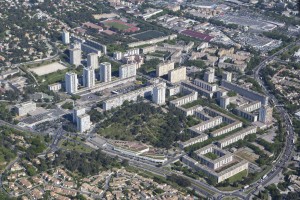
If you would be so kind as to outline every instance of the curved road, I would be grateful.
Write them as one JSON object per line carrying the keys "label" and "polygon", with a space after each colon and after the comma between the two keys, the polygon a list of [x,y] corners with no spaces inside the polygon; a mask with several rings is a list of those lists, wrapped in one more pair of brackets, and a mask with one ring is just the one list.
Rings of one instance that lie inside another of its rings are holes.
{"label": "curved road", "polygon": [[[283,149],[281,153],[278,157],[271,170],[266,174],[267,176],[264,180],[260,180],[261,184],[259,185],[263,186],[267,186],[272,180],[272,179],[282,172],[282,168],[286,166],[288,161],[290,160],[293,152],[294,144],[293,145],[294,133],[295,135],[293,128],[292,121],[287,111],[282,107],[278,107],[278,111],[280,112],[281,116],[286,127],[287,133],[286,141]],[[268,90],[264,82],[260,77],[260,71],[265,67],[266,67],[269,62],[275,60],[277,55],[281,54],[287,50],[292,46],[298,43],[300,41],[299,40],[293,43],[292,43],[274,54],[266,59],[261,63],[254,69],[254,77],[256,81],[260,84],[263,89],[264,93],[270,98],[268,99],[273,101],[275,105],[278,105],[278,101],[274,95]],[[253,190],[247,195],[246,199],[250,199],[250,198],[258,189],[259,184],[257,181],[256,184],[252,184],[249,190]]]}

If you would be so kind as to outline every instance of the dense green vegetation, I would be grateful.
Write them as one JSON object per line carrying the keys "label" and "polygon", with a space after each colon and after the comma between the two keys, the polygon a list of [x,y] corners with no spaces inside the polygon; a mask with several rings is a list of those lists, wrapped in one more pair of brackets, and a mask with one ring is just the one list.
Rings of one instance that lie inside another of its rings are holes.
{"label": "dense green vegetation", "polygon": [[[145,143],[149,143],[155,146],[160,147],[170,148],[173,142],[180,139],[180,131],[182,130],[181,125],[186,126],[186,118],[182,114],[175,110],[171,109],[168,113],[164,113],[161,108],[156,108],[152,106],[148,103],[140,102],[134,103],[124,102],[123,106],[109,114],[105,114],[108,116],[100,125],[100,130],[99,128],[98,133],[108,138],[114,139],[125,140],[136,140],[141,141]],[[99,120],[103,119],[103,115],[99,115]],[[92,120],[96,121],[94,116]]]}
{"label": "dense green vegetation", "polygon": [[65,109],[72,110],[73,108],[73,102],[67,102],[65,103],[61,106],[64,110]]}
{"label": "dense green vegetation", "polygon": [[185,65],[190,66],[195,66],[195,67],[203,69],[207,67],[204,61],[202,60],[187,60],[185,63]]}
{"label": "dense green vegetation", "polygon": [[175,174],[174,174],[167,176],[167,180],[177,183],[178,185],[183,187],[187,187],[191,186],[191,182],[187,179],[182,177]]}
{"label": "dense green vegetation", "polygon": [[0,102],[0,120],[2,120],[8,122],[12,122],[13,119],[13,115],[12,114],[8,109],[6,104],[2,102]]}
{"label": "dense green vegetation", "polygon": [[153,59],[145,61],[143,65],[142,65],[140,69],[139,67],[139,71],[144,74],[147,74],[156,70],[156,66],[160,63],[162,62],[158,59]]}
{"label": "dense green vegetation", "polygon": [[99,150],[90,152],[91,153],[81,153],[81,154],[75,151],[68,152],[59,150],[56,154],[58,154],[57,155],[56,159],[52,162],[53,166],[61,166],[61,165],[65,167],[72,172],[76,172],[81,174],[83,176],[98,174],[99,172],[100,171],[109,169],[112,167],[120,167],[122,166],[122,162],[118,161],[118,159],[109,156],[103,153]]}
{"label": "dense green vegetation", "polygon": [[[39,136],[34,136],[29,133],[22,132],[5,126],[0,126],[0,140],[1,144],[0,151],[0,161],[1,163],[5,162],[9,162],[17,156],[17,152],[24,152],[25,157],[29,158],[33,158],[34,157],[38,154],[43,152],[43,151],[46,147],[43,137]],[[25,143],[29,144],[29,147],[26,147]],[[5,166],[6,165],[1,165],[1,168]]]}
{"label": "dense green vegetation", "polygon": [[288,43],[293,41],[294,40],[290,37],[281,33],[276,31],[271,31],[273,32],[264,32],[263,34],[267,37],[278,40],[282,40],[284,42]]}
{"label": "dense green vegetation", "polygon": [[251,75],[253,74],[253,69],[258,66],[258,65],[261,61],[260,57],[258,56],[260,55],[255,54],[250,60],[247,65],[247,68],[245,70],[246,74]]}
{"label": "dense green vegetation", "polygon": [[261,93],[263,93],[263,92],[262,88],[256,80],[252,78],[247,78],[246,81],[247,82],[253,83],[252,84],[251,90]]}

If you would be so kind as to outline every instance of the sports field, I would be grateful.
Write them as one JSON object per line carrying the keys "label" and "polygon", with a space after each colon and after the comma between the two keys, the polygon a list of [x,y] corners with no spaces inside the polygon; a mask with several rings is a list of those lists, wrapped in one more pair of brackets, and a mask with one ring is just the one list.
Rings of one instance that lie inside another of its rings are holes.
{"label": "sports field", "polygon": [[29,69],[29,71],[33,72],[39,76],[41,76],[49,74],[55,72],[59,70],[63,70],[67,68],[63,65],[57,62],[55,62],[50,64],[49,64],[38,67],[32,68]]}
{"label": "sports field", "polygon": [[122,24],[118,22],[106,22],[105,25],[110,27],[115,28],[121,31],[124,30],[126,30],[130,28],[130,27],[124,24]]}
{"label": "sports field", "polygon": [[132,35],[132,37],[133,37],[139,40],[149,40],[151,39],[160,37],[165,36],[165,34],[161,32],[153,30],[148,30],[150,31],[147,31],[140,33]]}

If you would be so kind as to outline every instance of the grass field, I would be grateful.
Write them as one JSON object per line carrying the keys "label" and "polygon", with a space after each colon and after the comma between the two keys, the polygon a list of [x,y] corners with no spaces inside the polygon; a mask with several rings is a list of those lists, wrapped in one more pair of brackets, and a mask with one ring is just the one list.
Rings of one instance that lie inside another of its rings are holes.
{"label": "grass field", "polygon": [[59,143],[59,146],[63,149],[71,151],[76,151],[84,153],[88,153],[92,151],[93,149],[90,148],[77,143],[78,142],[74,142],[65,140]]}
{"label": "grass field", "polygon": [[[149,142],[151,140],[156,140],[157,138],[157,134],[158,130],[163,123],[165,123],[165,121],[162,115],[158,114],[151,116],[149,120],[147,122],[140,125],[129,124],[126,126],[122,124],[118,123],[113,123],[106,127],[99,130],[98,133],[103,136],[107,138],[119,140],[133,141],[137,139],[137,140],[141,140],[145,142]],[[139,133],[135,135],[132,133],[132,129],[137,129],[142,130],[142,133]],[[137,119],[141,116],[136,116]]]}
{"label": "grass field", "polygon": [[115,28],[121,31],[124,30],[131,28],[130,27],[126,25],[118,23],[119,22],[107,22],[104,24],[110,27]]}
{"label": "grass field", "polygon": [[[132,125],[133,124],[131,124],[127,126],[122,125],[124,124],[114,123],[107,127],[103,129],[100,129],[99,132],[104,137],[113,139],[131,141],[135,140],[138,137],[146,137],[151,135],[152,139],[155,139],[155,136],[157,129],[164,121],[163,117],[160,115],[156,115],[152,117],[151,116],[150,120],[138,127],[143,131],[143,136],[141,135],[133,135],[131,131]],[[136,117],[139,118],[139,116]]]}
{"label": "grass field", "polygon": [[243,170],[245,171],[242,171],[235,175],[229,178],[229,182],[232,183],[237,182],[235,181],[242,180],[244,176],[245,177],[246,177],[248,173],[247,170]]}

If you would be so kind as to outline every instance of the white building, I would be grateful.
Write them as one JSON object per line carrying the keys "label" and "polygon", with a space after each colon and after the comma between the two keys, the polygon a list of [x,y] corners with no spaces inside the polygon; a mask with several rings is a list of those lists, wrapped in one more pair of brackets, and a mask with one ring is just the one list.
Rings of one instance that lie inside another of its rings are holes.
{"label": "white building", "polygon": [[98,54],[94,53],[91,53],[87,55],[87,66],[89,67],[93,67],[91,68],[97,69],[99,67],[98,64]]}
{"label": "white building", "polygon": [[132,63],[134,64],[129,64],[121,65],[119,68],[119,77],[122,78],[126,78],[134,76],[136,76],[136,64]]}
{"label": "white building", "polygon": [[222,75],[222,79],[227,81],[230,82],[232,81],[232,73],[231,72],[223,71]]}
{"label": "white building", "polygon": [[271,124],[272,122],[272,111],[273,111],[272,107],[268,106],[262,106],[259,111],[259,121],[262,122],[266,124]]}
{"label": "white building", "polygon": [[83,133],[89,130],[91,125],[90,118],[90,116],[86,114],[82,115],[81,115],[77,117],[77,130],[81,133]]}
{"label": "white building", "polygon": [[81,63],[81,58],[82,56],[81,49],[77,48],[72,49],[68,50],[70,51],[70,64],[77,66],[79,66]]}
{"label": "white building", "polygon": [[87,67],[83,69],[83,86],[86,87],[91,88],[95,86],[95,73],[94,68],[90,67]]}
{"label": "white building", "polygon": [[215,127],[221,124],[223,121],[221,116],[217,116],[215,117],[210,119],[202,122],[201,123],[191,127],[189,129],[190,132],[198,134],[203,132],[207,130]]}
{"label": "white building", "polygon": [[157,77],[162,76],[168,74],[168,72],[174,69],[175,67],[175,63],[173,62],[165,62],[167,63],[162,63],[157,66],[156,69],[156,75]]}
{"label": "white building", "polygon": [[100,76],[100,81],[103,82],[110,82],[111,80],[111,63],[107,62],[102,62],[104,63],[100,63],[100,72],[99,70]]}
{"label": "white building", "polygon": [[56,83],[48,85],[48,89],[51,91],[55,91],[54,92],[58,91],[62,88],[62,84],[60,83]]}
{"label": "white building", "polygon": [[209,71],[207,72],[205,72],[204,75],[204,81],[209,83],[213,83],[214,82],[214,78],[215,74],[213,72]]}
{"label": "white building", "polygon": [[184,142],[179,142],[179,145],[181,149],[183,149],[189,146],[202,142],[208,139],[208,135],[203,133],[202,132],[199,136],[192,138]]}
{"label": "white building", "polygon": [[206,82],[199,79],[195,79],[194,82],[194,84],[206,90],[214,92],[217,91],[218,87],[219,86],[215,84],[211,84]]}
{"label": "white building", "polygon": [[257,127],[255,126],[250,126],[246,128],[233,134],[226,137],[218,141],[217,140],[217,145],[221,148],[223,148],[236,142],[240,140],[243,140],[247,135],[252,134],[257,132]]}
{"label": "white building", "polygon": [[28,102],[27,102],[15,105],[15,109],[17,114],[19,115],[17,116],[24,116],[28,114],[30,112],[35,110],[36,108],[36,103],[30,101]]}
{"label": "white building", "polygon": [[223,96],[219,98],[220,103],[220,107],[224,108],[222,109],[227,109],[227,107],[230,103],[230,97],[227,96]]}
{"label": "white building", "polygon": [[76,123],[77,121],[77,117],[81,115],[84,115],[86,111],[85,112],[85,108],[81,108],[77,107],[73,109],[73,123]]}
{"label": "white building", "polygon": [[180,67],[175,69],[174,69],[168,72],[168,79],[171,83],[175,83],[177,82],[186,80],[186,67]]}
{"label": "white building", "polygon": [[78,88],[78,83],[77,74],[73,72],[68,72],[67,74],[66,72],[65,79],[65,89],[68,94],[73,94],[77,92]]}
{"label": "white building", "polygon": [[154,86],[153,93],[153,97],[152,99],[154,103],[161,105],[161,104],[165,104],[166,89],[165,85],[160,85],[155,87]]}
{"label": "white building", "polygon": [[113,58],[116,60],[121,60],[123,57],[123,53],[119,51],[115,52],[114,51]]}
{"label": "white building", "polygon": [[179,106],[192,102],[196,100],[197,100],[198,96],[198,92],[192,91],[191,93],[182,97],[175,99],[171,101],[170,102],[170,106],[178,107]]}
{"label": "white building", "polygon": [[64,30],[62,33],[62,38],[63,44],[70,44],[70,33],[68,31]]}

